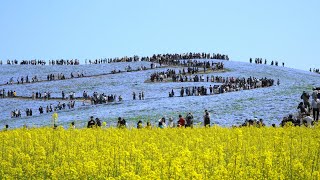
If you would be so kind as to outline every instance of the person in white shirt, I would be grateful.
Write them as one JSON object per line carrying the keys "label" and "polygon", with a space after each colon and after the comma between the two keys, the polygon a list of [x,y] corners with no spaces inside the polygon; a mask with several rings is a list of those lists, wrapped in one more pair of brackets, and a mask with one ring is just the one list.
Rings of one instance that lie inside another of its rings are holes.
{"label": "person in white shirt", "polygon": [[307,128],[308,127],[312,125],[312,120],[313,120],[311,116],[309,115],[306,116],[302,118],[304,124],[305,122],[306,124]]}

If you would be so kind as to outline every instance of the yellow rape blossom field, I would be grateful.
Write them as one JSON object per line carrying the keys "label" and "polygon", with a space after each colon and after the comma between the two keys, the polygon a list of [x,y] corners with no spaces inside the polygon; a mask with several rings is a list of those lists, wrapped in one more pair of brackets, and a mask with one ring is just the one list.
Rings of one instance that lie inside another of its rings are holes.
{"label": "yellow rape blossom field", "polygon": [[320,127],[310,128],[297,127],[275,128],[270,127],[262,128],[225,128],[216,126],[209,128],[142,129],[117,129],[113,128],[101,129],[60,129],[42,128],[9,130],[0,132],[0,179],[320,179]]}

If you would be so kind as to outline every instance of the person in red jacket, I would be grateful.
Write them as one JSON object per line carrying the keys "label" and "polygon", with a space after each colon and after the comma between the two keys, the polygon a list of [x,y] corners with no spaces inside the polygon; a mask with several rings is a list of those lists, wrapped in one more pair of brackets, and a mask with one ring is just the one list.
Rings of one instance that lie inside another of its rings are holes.
{"label": "person in red jacket", "polygon": [[185,119],[181,116],[183,115],[179,115],[178,126],[179,127],[184,127],[185,125]]}

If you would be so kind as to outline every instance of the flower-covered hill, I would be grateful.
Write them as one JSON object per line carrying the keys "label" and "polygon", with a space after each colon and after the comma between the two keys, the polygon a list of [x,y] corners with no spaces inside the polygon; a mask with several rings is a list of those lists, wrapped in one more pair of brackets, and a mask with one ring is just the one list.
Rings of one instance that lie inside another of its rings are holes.
{"label": "flower-covered hill", "polygon": [[[126,118],[128,124],[133,125],[140,119],[144,121],[150,120],[154,123],[163,116],[177,118],[179,114],[186,115],[187,112],[193,112],[196,122],[201,122],[205,108],[211,113],[212,123],[227,126],[241,123],[247,118],[255,117],[264,119],[266,124],[279,123],[283,116],[297,112],[296,108],[303,90],[311,91],[312,87],[320,85],[319,79],[320,75],[305,71],[277,66],[251,64],[242,62],[213,60],[217,62],[223,62],[228,71],[221,73],[211,73],[207,75],[230,77],[248,77],[280,79],[280,86],[233,92],[209,96],[168,97],[168,93],[173,89],[177,94],[182,86],[207,86],[212,85],[216,83],[204,82],[195,83],[191,82],[179,83],[175,82],[159,83],[144,83],[153,72],[166,71],[167,67],[135,72],[130,72],[64,80],[24,84],[2,85],[0,89],[16,91],[18,96],[31,96],[33,92],[51,92],[52,97],[61,97],[61,90],[66,93],[75,92],[77,97],[82,95],[83,91],[87,91],[90,96],[94,92],[119,95],[123,96],[123,102],[97,105],[90,105],[87,101],[83,107],[81,100],[76,102],[75,109],[59,111],[58,123],[65,126],[74,120],[78,126],[84,126],[90,116],[98,117],[112,126],[116,123],[116,118],[120,116]],[[71,72],[80,72],[88,76],[109,73],[113,70],[124,70],[129,65],[134,69],[141,66],[151,67],[149,62],[134,62],[132,63],[116,63],[92,65],[66,66],[38,66],[4,65],[0,66],[0,82],[6,82],[12,77],[16,79],[22,76],[31,76],[36,75],[42,79],[46,78],[47,74],[54,73],[62,73],[69,77]],[[2,106],[0,113],[0,122],[1,126],[8,124],[12,127],[19,127],[25,124],[32,126],[41,126],[50,124],[52,113],[39,114],[38,110],[39,106],[46,106],[51,103],[56,105],[59,101],[68,103],[68,101],[55,100],[7,99],[0,99]],[[25,111],[22,118],[10,118],[10,112],[16,109],[24,110],[31,107],[34,113],[32,117],[25,117]],[[141,93],[143,91],[145,95],[145,100],[132,100],[132,92]]]}

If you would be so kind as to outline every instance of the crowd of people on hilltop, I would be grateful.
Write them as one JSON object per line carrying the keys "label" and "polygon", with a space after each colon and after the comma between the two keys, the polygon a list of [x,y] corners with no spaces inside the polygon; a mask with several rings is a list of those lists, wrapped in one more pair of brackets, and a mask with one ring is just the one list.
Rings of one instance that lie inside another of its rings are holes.
{"label": "crowd of people on hilltop", "polygon": [[[46,60],[35,60],[37,59],[31,60],[23,60],[19,61],[15,59],[16,60],[7,60],[7,65],[45,65],[47,64]],[[51,65],[79,65],[80,63],[81,62],[77,59],[61,59],[57,60],[48,60],[48,64]],[[2,60],[0,60],[0,65],[2,65]]]}
{"label": "crowd of people on hilltop", "polygon": [[[44,60],[21,60],[19,63],[19,61],[15,59],[16,60],[7,60],[7,65],[20,65],[18,64],[23,65],[46,65],[46,61]],[[0,64],[2,65],[2,60],[0,60]]]}
{"label": "crowd of people on hilltop", "polygon": [[[140,58],[139,56],[135,55],[131,57],[126,56],[119,58],[120,57],[112,58],[102,58],[93,60],[89,59],[85,59],[85,64],[100,64],[104,63],[121,62],[133,62],[140,61],[157,62],[161,61],[160,62],[165,64],[169,64],[176,60],[199,59],[212,59],[229,60],[229,59],[228,55],[217,53],[218,54],[212,53],[204,53],[206,52],[198,53],[194,53],[188,52],[190,53],[185,53],[177,54],[179,53],[169,54],[171,53],[163,54],[155,54],[151,56],[144,56]],[[16,60],[7,60],[7,64],[10,65],[45,65],[47,64],[46,60],[23,60],[19,61],[15,59]],[[56,60],[48,60],[48,64],[51,65],[79,65],[80,61],[77,59],[58,59]],[[0,65],[4,64],[3,63],[1,59],[0,61]]]}
{"label": "crowd of people on hilltop", "polygon": [[320,72],[320,70],[315,68],[314,67],[312,71],[312,68],[310,68],[310,72],[314,72],[319,74]]}
{"label": "crowd of people on hilltop", "polygon": [[78,59],[72,59],[68,60],[70,59],[64,60],[66,59],[61,59],[59,60],[49,60],[49,65],[79,65],[80,63]]}
{"label": "crowd of people on hilltop", "polygon": [[[267,60],[265,58],[264,63],[262,58],[261,58],[255,58],[254,61],[255,64],[264,64],[262,63],[267,64]],[[273,65],[278,66],[278,61],[271,61],[271,64],[269,65]],[[253,61],[252,57],[251,59],[250,57],[249,62],[252,63]],[[283,61],[282,64],[283,68],[285,64]]]}
{"label": "crowd of people on hilltop", "polygon": [[[274,80],[272,79],[263,78],[259,79],[254,77],[244,78],[237,78],[229,77],[225,78],[217,76],[214,80],[213,82],[215,82],[224,83],[220,85],[211,85],[208,87],[203,86],[181,87],[180,92],[180,97],[189,96],[198,96],[209,95],[218,94],[243,90],[255,89],[258,88],[269,87],[274,85]],[[174,97],[174,90],[172,89],[169,93],[169,97]]]}
{"label": "crowd of people on hilltop", "polygon": [[178,60],[199,59],[212,59],[229,60],[229,59],[228,55],[221,54],[207,53],[193,53],[189,52],[191,53],[185,53],[177,54],[179,53],[172,54],[166,53],[168,54],[155,54],[151,56],[146,56],[140,57],[136,55],[135,55],[131,57],[126,56],[119,58],[120,57],[112,58],[104,58],[92,60],[85,60],[85,63],[94,64],[110,63],[117,62],[134,62],[138,61],[157,62],[162,62],[163,64],[167,64],[178,63],[177,59]]}

